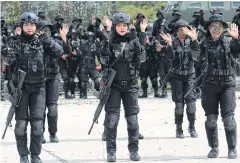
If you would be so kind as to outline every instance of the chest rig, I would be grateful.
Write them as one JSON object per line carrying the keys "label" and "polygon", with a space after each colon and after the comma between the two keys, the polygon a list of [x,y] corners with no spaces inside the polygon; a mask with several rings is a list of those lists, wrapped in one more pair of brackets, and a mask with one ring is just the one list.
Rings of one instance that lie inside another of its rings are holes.
{"label": "chest rig", "polygon": [[96,63],[95,58],[96,60],[96,55],[97,49],[96,42],[90,43],[91,42],[86,42],[88,43],[84,44],[83,51],[81,58],[81,66],[86,68],[90,68],[91,69],[96,67]]}
{"label": "chest rig", "polygon": [[203,47],[204,45],[206,55],[208,70],[208,74],[214,76],[232,76],[234,73],[234,71],[232,67],[233,66],[233,62],[232,61],[233,57],[230,52],[230,39],[226,38],[224,38],[221,40],[216,42],[210,41],[210,40],[206,38],[203,42]]}
{"label": "chest rig", "polygon": [[35,41],[27,42],[20,42],[20,52],[18,58],[18,65],[17,67],[28,73],[27,74],[25,80],[26,83],[40,83],[44,82],[45,78],[45,71],[44,73],[45,67],[44,55],[43,47],[40,41],[38,40],[33,40]]}
{"label": "chest rig", "polygon": [[176,67],[176,65],[180,65],[179,66],[175,72],[175,74],[182,75],[187,75],[195,72],[194,67],[194,62],[193,58],[191,54],[191,50],[190,46],[191,40],[188,38],[186,38],[182,44],[179,39],[176,39],[173,44],[175,56],[175,58],[173,62],[173,67]]}
{"label": "chest rig", "polygon": [[120,57],[113,67],[117,72],[115,79],[118,80],[132,80],[136,75],[136,59],[134,55],[134,46],[132,42],[131,41],[125,43],[125,47],[123,47],[124,45],[124,43],[116,43],[112,44],[112,61],[116,60],[121,53],[122,48],[124,48],[123,51],[122,56],[120,56]]}

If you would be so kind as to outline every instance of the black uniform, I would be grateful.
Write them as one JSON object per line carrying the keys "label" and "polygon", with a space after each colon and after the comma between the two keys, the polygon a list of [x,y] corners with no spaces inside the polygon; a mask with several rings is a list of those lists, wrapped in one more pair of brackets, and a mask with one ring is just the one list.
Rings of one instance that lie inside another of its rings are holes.
{"label": "black uniform", "polygon": [[[101,58],[102,64],[108,66],[114,62],[114,61],[121,52],[122,47],[125,45],[122,56],[118,57],[118,59],[113,67],[113,69],[117,71],[114,81],[111,87],[111,90],[109,98],[105,106],[105,110],[106,112],[105,116],[106,138],[106,144],[108,156],[107,161],[110,162],[115,162],[116,160],[115,154],[116,150],[116,146],[117,128],[119,119],[121,100],[123,100],[124,107],[126,120],[127,120],[129,141],[128,147],[130,154],[130,159],[135,161],[139,161],[140,157],[138,154],[138,143],[139,145],[138,137],[139,133],[138,118],[139,109],[138,102],[138,85],[137,80],[136,71],[138,64],[145,60],[145,52],[143,47],[139,43],[138,39],[130,39],[127,35],[123,36],[118,35],[114,26],[119,23],[128,24],[130,23],[130,18],[127,14],[123,13],[118,13],[113,16],[113,29],[109,47],[107,41],[106,42],[107,45],[104,45],[101,54]],[[145,44],[145,33],[140,33],[139,39],[142,44]]]}
{"label": "black uniform", "polygon": [[169,23],[168,26],[169,29],[171,34],[175,33],[174,32],[175,23],[180,20],[181,16],[181,14],[179,10],[174,10],[172,14],[173,18]]}
{"label": "black uniform", "polygon": [[[182,127],[183,120],[184,106],[185,102],[187,106],[187,115],[189,123],[189,131],[192,137],[198,137],[194,126],[195,120],[196,104],[195,106],[196,98],[195,88],[190,92],[186,98],[183,97],[189,90],[193,86],[195,78],[194,61],[192,55],[193,51],[198,50],[198,44],[197,40],[193,42],[187,35],[184,41],[185,42],[181,42],[175,33],[173,40],[173,45],[174,55],[170,58],[172,62],[171,67],[172,76],[170,80],[171,87],[172,91],[172,99],[175,103],[175,124],[177,125],[176,136],[178,138],[184,138]],[[187,22],[183,20],[180,20],[176,23],[174,31],[177,31],[178,27],[185,26],[189,27]]]}
{"label": "black uniform", "polygon": [[[60,82],[60,78],[58,62],[59,58],[58,58],[47,51],[44,54],[45,61],[45,65],[46,69],[45,68],[46,81],[45,85],[46,97],[46,107],[48,110],[47,116],[48,124],[48,130],[50,134],[50,142],[58,142],[58,139],[56,135],[57,131],[58,111],[59,88]],[[38,24],[38,30],[43,31],[49,31],[49,38],[50,36],[50,29],[52,28],[52,24],[46,20],[41,20]],[[44,115],[43,132],[42,143],[46,143],[46,141],[44,137],[45,127],[46,111],[45,109]],[[59,42],[60,44],[61,46],[61,42]],[[59,54],[60,58],[61,54]],[[47,38],[47,33],[46,36]]]}
{"label": "black uniform", "polygon": [[88,32],[88,40],[83,41],[81,47],[81,56],[79,66],[79,70],[78,74],[80,81],[80,98],[87,98],[87,84],[89,80],[89,76],[94,82],[94,86],[97,92],[98,90],[99,92],[99,85],[100,87],[99,79],[99,75],[97,70],[96,69],[96,57],[99,57],[100,53],[100,48],[97,42],[96,42],[94,33],[90,32]]}
{"label": "black uniform", "polygon": [[[219,144],[218,139],[218,131],[217,122],[219,111],[219,103],[220,105],[220,111],[223,123],[227,141],[228,147],[228,158],[233,159],[237,157],[237,153],[236,149],[237,139],[236,122],[234,117],[236,105],[235,98],[235,91],[236,83],[234,73],[234,58],[239,58],[240,46],[239,40],[235,39],[228,38],[223,35],[217,41],[213,41],[209,32],[206,37],[202,43],[200,47],[201,48],[200,59],[203,63],[205,72],[204,83],[202,91],[202,106],[205,112],[206,118],[205,126],[209,145],[212,149],[207,156],[210,158],[214,158],[218,156],[218,148]],[[228,28],[228,24],[224,22],[222,15],[216,14],[211,16],[209,20],[206,24],[206,29],[211,22],[217,21],[222,22],[224,28]]]}
{"label": "black uniform", "polygon": [[[34,163],[40,163],[42,162],[38,156],[41,152],[42,145],[41,138],[42,140],[43,124],[43,118],[45,107],[45,75],[44,54],[48,54],[53,56],[58,57],[62,54],[62,50],[61,46],[56,43],[48,37],[39,36],[39,38],[35,38],[34,35],[29,35],[23,32],[21,36],[16,40],[12,42],[8,43],[8,50],[4,55],[9,64],[16,65],[13,73],[13,82],[15,85],[19,82],[18,77],[17,70],[20,69],[27,72],[22,91],[22,98],[19,105],[19,109],[16,109],[15,116],[16,121],[15,130],[14,130],[17,143],[17,147],[19,154],[21,157],[21,163],[29,162],[27,156],[29,153],[27,145],[27,129],[28,121],[30,121],[31,127],[31,133],[30,150],[32,161]],[[28,12],[24,12],[20,18],[21,27],[23,27],[24,22],[29,22],[37,24],[37,17],[34,13]]]}
{"label": "black uniform", "polygon": [[138,98],[143,98],[148,97],[147,91],[148,87],[147,79],[149,76],[152,83],[152,86],[154,90],[155,94],[153,95],[156,97],[160,97],[159,93],[158,92],[158,83],[157,79],[158,75],[158,64],[157,55],[155,54],[153,49],[154,47],[150,45],[147,45],[146,48],[146,61],[142,63],[141,63],[140,67],[140,71],[139,75],[141,80],[141,85],[143,92],[143,94]]}
{"label": "black uniform", "polygon": [[[68,58],[65,60],[61,58],[60,58],[58,62],[59,62],[59,66],[60,70],[59,70],[63,81],[64,83],[63,87],[65,94],[65,98],[68,99],[74,98],[68,93],[70,89],[70,83],[68,73]],[[62,26],[64,19],[61,15],[57,15],[54,20],[57,22],[54,25],[53,23],[52,32],[52,36],[55,40],[57,42],[62,42],[63,45],[65,45],[68,43],[63,43],[63,41],[60,36],[59,29],[63,27]],[[64,55],[69,56],[71,52],[69,50],[65,50],[64,48]]]}

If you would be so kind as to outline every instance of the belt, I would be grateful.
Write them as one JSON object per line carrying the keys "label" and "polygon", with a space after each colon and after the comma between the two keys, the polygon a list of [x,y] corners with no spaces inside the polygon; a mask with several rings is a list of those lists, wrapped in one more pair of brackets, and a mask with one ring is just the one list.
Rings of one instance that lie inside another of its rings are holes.
{"label": "belt", "polygon": [[173,73],[180,75],[187,75],[195,72],[195,70],[193,69],[188,70],[182,71],[183,70],[178,70],[175,72]]}
{"label": "belt", "polygon": [[136,80],[117,80],[113,81],[114,84],[119,85],[120,85],[124,86],[134,84],[136,83]]}
{"label": "belt", "polygon": [[209,75],[218,76],[230,76],[234,74],[233,70],[231,69],[209,69],[208,72]]}

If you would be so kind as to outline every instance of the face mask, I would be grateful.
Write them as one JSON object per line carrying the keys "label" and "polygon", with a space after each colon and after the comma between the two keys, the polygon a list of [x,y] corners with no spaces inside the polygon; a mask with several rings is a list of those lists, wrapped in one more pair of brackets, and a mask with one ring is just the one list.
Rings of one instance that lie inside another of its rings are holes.
{"label": "face mask", "polygon": [[94,42],[94,37],[92,36],[88,36],[88,41],[90,42]]}

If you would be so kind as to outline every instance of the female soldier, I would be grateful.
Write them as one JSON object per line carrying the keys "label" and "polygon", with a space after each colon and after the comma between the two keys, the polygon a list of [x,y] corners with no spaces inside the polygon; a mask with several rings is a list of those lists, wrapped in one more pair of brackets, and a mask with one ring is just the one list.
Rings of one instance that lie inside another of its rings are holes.
{"label": "female soldier", "polygon": [[37,39],[36,34],[36,25],[38,22],[38,17],[34,13],[30,12],[24,12],[20,17],[20,26],[22,30],[21,34],[17,40],[8,43],[7,50],[3,52],[3,57],[5,62],[13,67],[13,71],[11,73],[13,74],[12,79],[14,85],[16,86],[19,81],[18,70],[22,70],[27,73],[24,82],[22,90],[22,97],[18,107],[15,112],[16,123],[14,132],[17,143],[17,147],[20,157],[20,163],[29,163],[28,157],[29,151],[27,145],[27,129],[28,121],[30,121],[31,127],[30,151],[31,155],[31,163],[43,163],[39,157],[41,151],[42,145],[41,138],[42,140],[43,122],[43,116],[45,108],[45,75],[44,54],[51,54],[52,56],[59,57],[62,55],[63,51],[61,46],[57,44],[54,40],[49,37],[45,37],[44,35],[40,35]]}
{"label": "female soldier", "polygon": [[[240,47],[240,43],[238,39],[238,28],[235,24],[231,24],[230,29],[228,29],[229,35],[232,37],[227,37],[223,35],[224,28],[228,28],[227,22],[224,22],[223,16],[218,14],[214,14],[208,20],[205,25],[207,32],[206,36],[201,44],[200,49],[201,51],[200,56],[200,60],[204,66],[205,75],[203,80],[204,82],[202,92],[202,97],[201,99],[203,108],[206,116],[205,127],[209,146],[212,148],[208,154],[208,158],[214,158],[218,157],[219,152],[218,147],[218,133],[217,122],[219,111],[218,111],[220,103],[221,116],[224,126],[228,147],[228,159],[235,159],[237,156],[236,146],[237,140],[236,124],[234,116],[236,106],[235,97],[235,89],[236,83],[234,75],[234,58],[239,57]],[[185,32],[189,32],[187,28]]]}
{"label": "female soldier", "polygon": [[172,72],[172,76],[170,80],[171,87],[172,91],[172,99],[175,103],[175,113],[176,135],[177,138],[184,138],[182,127],[183,120],[184,106],[185,102],[187,106],[187,115],[189,123],[189,129],[190,136],[194,138],[198,136],[195,130],[195,120],[196,104],[195,106],[196,96],[194,88],[185,98],[184,96],[193,86],[195,78],[194,61],[192,55],[198,47],[197,36],[196,30],[191,28],[188,33],[185,32],[186,28],[190,28],[188,24],[185,20],[180,20],[176,22],[174,30],[173,41],[169,34],[160,34],[167,42],[168,46],[172,46],[173,50],[173,56],[169,56],[169,58],[172,62],[172,67],[170,71]]}
{"label": "female soldier", "polygon": [[[146,20],[143,21],[140,26],[141,27],[141,31],[139,39],[131,39],[129,31],[130,17],[125,13],[120,13],[114,14],[112,24],[113,26],[111,28],[111,23],[108,19],[107,23],[107,29],[108,31],[112,28],[110,40],[105,41],[101,54],[100,58],[102,64],[106,66],[104,75],[107,76],[108,74],[107,70],[110,66],[117,72],[112,85],[110,95],[108,100],[105,106],[106,115],[104,124],[106,129],[106,145],[108,154],[107,159],[108,162],[116,162],[116,155],[115,157],[116,150],[116,146],[117,128],[119,119],[121,100],[123,100],[124,109],[128,127],[127,126],[128,132],[129,142],[128,147],[130,154],[130,159],[134,161],[139,161],[140,157],[138,154],[138,145],[139,143],[138,138],[139,134],[138,117],[139,110],[138,101],[138,86],[136,72],[137,68],[141,62],[145,61],[145,53],[144,48],[146,37],[144,32],[147,25]],[[111,64],[116,63],[113,65]]]}

